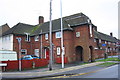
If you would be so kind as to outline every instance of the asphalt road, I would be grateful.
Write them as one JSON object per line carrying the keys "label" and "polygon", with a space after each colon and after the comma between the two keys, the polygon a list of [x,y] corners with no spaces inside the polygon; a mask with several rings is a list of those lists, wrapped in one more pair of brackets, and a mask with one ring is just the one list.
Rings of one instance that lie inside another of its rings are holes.
{"label": "asphalt road", "polygon": [[[69,71],[62,73],[56,75],[56,76],[45,78],[44,79],[50,80],[55,79],[53,80],[57,79],[57,80],[61,78],[65,80],[65,79],[68,80],[68,79],[72,80],[73,78],[74,80],[78,79],[76,80],[81,79],[82,80],[87,79],[85,80],[89,79],[87,80],[92,79],[98,79],[96,80],[100,79],[101,80],[101,79],[106,80],[110,80],[108,79],[113,80],[117,80],[118,76],[118,65],[116,65],[109,67],[105,68],[97,67],[97,66],[86,68],[80,69]],[[38,80],[37,78],[36,80]]]}
{"label": "asphalt road", "polygon": [[104,69],[93,71],[89,73],[87,73],[83,75],[76,76],[70,77],[73,78],[118,78],[118,65],[114,65],[116,66],[109,67]]}

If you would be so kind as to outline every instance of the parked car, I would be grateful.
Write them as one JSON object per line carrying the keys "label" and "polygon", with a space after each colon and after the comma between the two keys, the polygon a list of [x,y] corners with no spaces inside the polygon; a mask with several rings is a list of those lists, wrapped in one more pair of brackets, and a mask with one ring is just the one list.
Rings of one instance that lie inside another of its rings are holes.
{"label": "parked car", "polygon": [[27,55],[23,57],[22,56],[21,60],[27,60],[36,59],[40,59],[40,57],[38,57],[35,55]]}
{"label": "parked car", "polygon": [[41,58],[35,55],[30,55],[35,59],[39,59]]}

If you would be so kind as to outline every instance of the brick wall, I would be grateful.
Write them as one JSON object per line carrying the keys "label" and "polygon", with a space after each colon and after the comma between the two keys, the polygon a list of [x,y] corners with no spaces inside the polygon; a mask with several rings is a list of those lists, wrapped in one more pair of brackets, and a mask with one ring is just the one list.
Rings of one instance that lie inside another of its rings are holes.
{"label": "brick wall", "polygon": [[[82,26],[72,27],[73,29],[73,31],[64,31],[64,41],[65,55],[64,55],[66,60],[68,63],[76,61],[77,57],[81,55],[80,54],[78,55],[76,51],[77,46],[78,47],[81,47],[83,51],[82,52],[82,57],[84,62],[88,62],[90,60],[94,60],[95,58],[104,57],[105,49],[107,47],[115,48],[116,46],[112,44],[114,43],[108,44],[108,42],[106,47],[102,47],[102,49],[95,50],[97,49],[94,49],[98,47],[97,42],[94,42],[94,33],[92,38],[91,36],[90,38],[90,34],[89,32],[90,30],[88,25],[80,25]],[[32,38],[31,36],[31,40],[30,42],[26,42],[25,40],[25,36],[19,35],[21,36],[17,35],[14,35],[14,50],[18,52],[19,51],[18,48],[18,40],[17,42],[16,37],[21,37],[22,39],[22,49],[27,49],[27,54],[34,54],[34,50],[37,49],[39,49],[39,53],[41,51],[40,47],[41,43],[40,36],[39,37],[39,41],[35,41],[34,39],[34,35]],[[56,60],[61,58],[61,55],[57,55],[57,47],[61,47],[61,38],[56,38],[55,33],[55,31],[52,35],[52,39],[54,46],[53,48],[54,52],[53,50],[54,61],[59,63],[61,62],[57,62],[61,60]],[[42,37],[42,53],[43,51],[42,55],[44,59],[45,53],[44,49],[47,48],[48,48],[49,51],[49,37],[48,40],[45,40],[45,34],[43,34]],[[76,37],[76,32],[80,32],[80,36],[78,37]],[[101,46],[106,41],[102,41],[99,45]],[[116,53],[112,51],[111,53]],[[92,30],[93,32],[93,28],[94,28],[93,26]]]}
{"label": "brick wall", "polygon": [[[46,59],[35,59],[31,60],[23,60],[21,61],[22,69],[23,70],[24,69],[28,69],[33,68],[33,62],[35,64],[34,68],[37,67],[43,67],[48,65],[48,60]],[[7,63],[7,66],[5,67],[6,69],[6,71],[13,70],[18,70],[19,68],[19,61],[17,60],[13,61],[2,61],[2,63]],[[2,69],[3,71],[3,66]]]}

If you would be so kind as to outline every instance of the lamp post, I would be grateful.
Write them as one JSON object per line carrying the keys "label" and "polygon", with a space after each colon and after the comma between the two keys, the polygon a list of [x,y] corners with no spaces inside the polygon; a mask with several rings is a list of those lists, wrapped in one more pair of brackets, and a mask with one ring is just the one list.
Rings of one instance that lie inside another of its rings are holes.
{"label": "lamp post", "polygon": [[23,70],[22,69],[21,64],[21,40],[23,39],[19,38],[15,38],[18,40],[19,48],[19,71]]}
{"label": "lamp post", "polygon": [[63,26],[62,13],[62,0],[60,0],[60,6],[61,18],[61,46],[62,52],[61,56],[62,60],[62,68],[64,68],[64,49],[63,44],[64,46],[63,41]]}
{"label": "lamp post", "polygon": [[50,72],[52,69],[52,55],[53,53],[52,48],[53,50],[52,45],[52,0],[50,0],[50,17],[49,30],[50,43],[50,54],[49,67]]}

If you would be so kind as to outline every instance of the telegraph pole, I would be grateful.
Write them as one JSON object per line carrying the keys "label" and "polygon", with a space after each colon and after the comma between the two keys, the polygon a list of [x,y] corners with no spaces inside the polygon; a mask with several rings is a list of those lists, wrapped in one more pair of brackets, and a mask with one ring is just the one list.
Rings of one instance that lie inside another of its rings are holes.
{"label": "telegraph pole", "polygon": [[52,68],[52,56],[53,52],[52,49],[53,51],[52,46],[52,0],[50,0],[50,17],[49,30],[50,43],[50,54],[49,58],[50,56],[49,65],[49,69],[51,72]]}
{"label": "telegraph pole", "polygon": [[60,0],[60,6],[61,18],[61,46],[62,52],[61,56],[62,60],[62,68],[64,68],[64,49],[63,45],[64,47],[63,40],[63,26],[62,13],[62,0]]}

